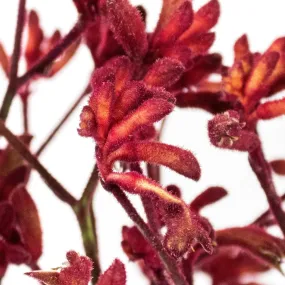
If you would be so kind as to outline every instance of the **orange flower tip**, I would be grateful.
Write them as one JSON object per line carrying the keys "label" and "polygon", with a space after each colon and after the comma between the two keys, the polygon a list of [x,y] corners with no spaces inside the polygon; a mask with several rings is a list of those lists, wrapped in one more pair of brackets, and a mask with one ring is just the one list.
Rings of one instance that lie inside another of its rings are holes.
{"label": "orange flower tip", "polygon": [[184,32],[181,36],[179,40],[183,40],[193,35],[196,35],[207,32],[213,27],[217,24],[220,14],[220,6],[218,1],[216,0],[212,0],[203,6],[195,13],[193,22],[189,29]]}
{"label": "orange flower tip", "polygon": [[169,20],[167,24],[166,24],[160,29],[154,33],[154,37],[152,41],[152,46],[157,48],[162,47],[164,48],[165,46],[170,45],[175,43],[175,42],[179,37],[191,24],[193,19],[193,15],[192,4],[190,1],[184,1],[178,9],[174,11]]}
{"label": "orange flower tip", "polygon": [[235,42],[234,49],[235,55],[235,59],[239,60],[250,53],[248,39],[246,34],[244,34]]}
{"label": "orange flower tip", "polygon": [[166,88],[171,86],[178,81],[185,70],[185,68],[181,62],[177,60],[170,58],[161,58],[163,59],[159,59],[152,65],[147,73],[144,78],[144,82],[149,86],[164,87]]}
{"label": "orange flower tip", "polygon": [[146,53],[148,48],[148,44],[147,37],[145,30],[145,25],[138,10],[134,7],[126,0],[106,0],[107,19],[111,29],[113,31],[114,35],[117,40],[122,46],[126,53],[131,57],[135,59],[141,59]]}

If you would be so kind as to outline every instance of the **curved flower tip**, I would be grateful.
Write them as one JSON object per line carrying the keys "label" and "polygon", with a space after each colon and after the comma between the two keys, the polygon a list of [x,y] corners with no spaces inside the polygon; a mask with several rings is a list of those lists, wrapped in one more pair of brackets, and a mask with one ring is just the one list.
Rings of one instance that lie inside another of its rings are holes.
{"label": "curved flower tip", "polygon": [[69,251],[66,255],[68,263],[67,267],[62,267],[58,270],[42,271],[44,270],[33,271],[25,274],[34,278],[43,283],[47,285],[88,285],[91,279],[92,262],[89,258],[84,256],[80,256],[79,254],[74,251]]}
{"label": "curved flower tip", "polygon": [[127,54],[131,57],[136,59],[140,59],[146,54],[148,46],[147,37],[145,30],[145,25],[141,16],[138,10],[134,7],[126,0],[106,0],[107,19],[113,32],[116,39],[122,46]]}
{"label": "curved flower tip", "polygon": [[207,3],[207,4],[203,6],[195,13],[193,22],[189,29],[184,33],[182,35],[179,40],[184,40],[193,36],[194,35],[205,33],[215,26],[218,21],[220,14],[220,6],[218,1],[216,0],[212,0]]}
{"label": "curved flower tip", "polygon": [[185,70],[183,64],[179,61],[175,59],[169,58],[161,58],[163,59],[159,59],[152,65],[147,73],[144,78],[144,82],[148,85],[150,86],[163,87],[169,87],[171,86],[178,81],[181,76]]}
{"label": "curved flower tip", "polygon": [[265,120],[274,118],[285,114],[285,98],[281,98],[283,99],[267,102],[263,104],[259,105],[256,111],[258,118]]}
{"label": "curved flower tip", "polygon": [[98,281],[96,285],[125,285],[126,283],[126,273],[124,265],[119,259],[115,259],[115,260],[111,266],[100,276]]}
{"label": "curved flower tip", "polygon": [[[168,45],[173,44],[186,29],[191,25],[193,18],[193,13],[192,6],[191,2],[187,0],[182,3],[180,7],[175,10],[166,23],[162,22],[167,19],[163,19],[163,11],[160,17],[161,19],[153,37],[152,44],[153,47],[160,47],[164,48]],[[166,4],[167,1],[164,1],[164,9]],[[175,1],[178,2],[180,1]]]}
{"label": "curved flower tip", "polygon": [[190,209],[195,212],[199,212],[202,208],[218,201],[223,198],[228,194],[226,190],[224,188],[220,187],[210,187],[207,189],[198,196],[192,201],[190,205]]}
{"label": "curved flower tip", "polygon": [[108,159],[110,166],[117,160],[121,160],[131,162],[145,161],[149,163],[158,164],[163,165],[187,177],[197,181],[201,175],[201,170],[198,162],[194,155],[190,152],[177,147],[161,143],[155,142],[130,142],[124,144],[118,149],[114,152],[110,154]]}
{"label": "curved flower tip", "polygon": [[254,133],[244,130],[245,124],[244,122],[240,122],[240,117],[238,112],[231,110],[224,113],[216,115],[213,119],[209,121],[208,126],[208,131],[210,140],[212,144],[218,147],[223,148],[236,150],[243,151],[253,151],[260,143],[258,137]]}

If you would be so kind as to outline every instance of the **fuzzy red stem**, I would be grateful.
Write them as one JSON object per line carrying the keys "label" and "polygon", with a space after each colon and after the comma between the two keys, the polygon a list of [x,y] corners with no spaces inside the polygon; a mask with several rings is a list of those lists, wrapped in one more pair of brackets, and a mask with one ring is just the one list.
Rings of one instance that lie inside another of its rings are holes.
{"label": "fuzzy red stem", "polygon": [[280,227],[282,232],[285,237],[285,214],[282,208],[282,202],[276,191],[272,178],[272,175],[270,166],[266,160],[261,146],[252,151],[249,155],[249,160],[250,164],[258,179],[264,191],[268,201],[271,211]]}

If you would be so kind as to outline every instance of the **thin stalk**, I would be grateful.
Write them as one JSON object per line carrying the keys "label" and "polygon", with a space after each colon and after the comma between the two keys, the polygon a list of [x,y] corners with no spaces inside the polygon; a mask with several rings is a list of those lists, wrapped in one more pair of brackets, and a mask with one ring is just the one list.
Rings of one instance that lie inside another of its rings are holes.
{"label": "thin stalk", "polygon": [[40,174],[44,181],[58,198],[72,206],[76,204],[77,200],[56,180],[38,160],[22,142],[6,127],[3,121],[0,121],[0,134],[3,135],[10,144],[30,165],[34,169]]}
{"label": "thin stalk", "polygon": [[52,140],[54,138],[65,123],[70,117],[76,109],[83,99],[91,90],[90,86],[88,85],[79,97],[74,103],[71,107],[52,131],[50,134],[41,145],[34,155],[39,156],[40,156]]}
{"label": "thin stalk", "polygon": [[157,252],[159,255],[164,265],[166,270],[170,275],[175,285],[187,285],[185,278],[178,267],[175,260],[169,255],[159,239],[150,229],[141,217],[133,206],[124,192],[118,187],[114,185],[109,187],[103,183],[102,184],[106,190],[111,192],[124,209],[128,215],[132,220],[138,227],[144,236]]}
{"label": "thin stalk", "polygon": [[93,197],[98,184],[98,170],[96,165],[95,165],[80,200],[73,208],[78,220],[82,235],[85,251],[87,256],[91,258],[93,262],[92,281],[95,285],[101,272],[100,266],[99,259],[98,241],[96,227],[96,221],[93,208]]}
{"label": "thin stalk", "polygon": [[19,3],[18,16],[17,20],[17,24],[14,43],[14,47],[11,62],[11,66],[9,74],[9,82],[0,111],[0,118],[5,121],[8,115],[11,104],[17,90],[17,82],[18,68],[21,51],[21,45],[22,41],[26,10],[25,5],[26,7],[26,0],[20,0]]}
{"label": "thin stalk", "polygon": [[29,134],[29,115],[28,117],[29,111],[28,113],[29,106],[28,102],[29,102],[28,98],[26,97],[22,99],[23,115],[23,122],[24,132],[25,134]]}
{"label": "thin stalk", "polygon": [[282,208],[282,202],[276,191],[273,181],[272,176],[270,165],[269,165],[264,156],[263,151],[261,147],[256,148],[253,152],[249,153],[249,161],[252,168],[263,189],[266,196],[272,213],[284,236],[285,236],[285,214]]}
{"label": "thin stalk", "polygon": [[37,63],[29,70],[22,76],[18,79],[17,84],[17,88],[19,88],[33,77],[38,74],[44,74],[45,72],[48,68],[66,49],[80,37],[86,26],[86,21],[83,20],[83,18],[79,18],[75,25],[66,36],[62,39],[58,45],[57,45],[51,50]]}

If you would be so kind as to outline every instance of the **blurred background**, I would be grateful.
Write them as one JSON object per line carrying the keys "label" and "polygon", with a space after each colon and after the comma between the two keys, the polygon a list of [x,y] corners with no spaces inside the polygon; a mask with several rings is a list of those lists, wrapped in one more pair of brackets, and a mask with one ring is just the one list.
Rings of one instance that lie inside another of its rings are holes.
{"label": "blurred background", "polygon": [[[192,109],[177,110],[169,116],[162,141],[194,151],[201,165],[203,178],[197,183],[163,168],[163,186],[174,183],[183,189],[184,198],[187,203],[209,186],[222,186],[229,191],[229,196],[205,210],[203,214],[210,219],[216,229],[232,226],[242,226],[252,221],[261,213],[268,208],[265,197],[247,161],[247,154],[232,151],[220,150],[210,145],[206,127],[211,115],[204,111]],[[211,50],[223,54],[225,64],[232,65],[233,55],[233,45],[236,39],[246,32],[253,51],[264,51],[276,37],[285,36],[285,22],[284,18],[285,0],[260,1],[256,0],[220,0],[222,13],[216,29],[216,41]],[[35,151],[83,90],[86,85],[93,68],[92,59],[86,47],[82,45],[73,59],[64,70],[51,79],[37,81],[33,86],[30,108],[31,134],[35,136],[31,145]],[[84,253],[79,230],[75,217],[69,207],[58,200],[41,180],[37,173],[33,173],[28,189],[38,206],[43,227],[44,243],[44,252],[38,264],[45,269],[59,266],[65,259],[65,253],[71,249]],[[94,144],[92,140],[80,137],[77,133],[80,111],[83,103],[41,157],[41,161],[54,176],[78,199],[94,165]],[[128,285],[143,285],[148,283],[135,264],[129,262],[120,247],[122,225],[132,225],[131,221],[110,194],[99,188],[96,193],[94,206],[97,218],[99,241],[100,257],[103,270],[107,269],[117,256],[127,265]],[[67,33],[76,21],[77,14],[71,0],[27,0],[27,9],[34,9],[39,13],[42,27],[47,35],[51,35],[58,28],[63,34]],[[260,123],[259,127],[267,159],[271,160],[285,157],[285,116],[284,117]],[[12,51],[17,14],[18,0],[0,1],[0,40],[10,55]],[[30,268],[10,266],[2,284],[7,285],[17,284],[32,285],[38,283],[22,274]],[[156,24],[161,6],[161,0],[131,0],[134,5],[142,4],[148,10],[147,27],[151,32]],[[20,100],[15,98],[7,125],[17,134],[21,134],[22,130]],[[261,276],[262,283],[270,285],[284,284],[284,277],[276,270]],[[0,70],[0,99],[1,103],[7,85],[6,76]],[[280,194],[285,192],[285,179],[274,175],[277,190]],[[198,273],[195,277],[198,285],[210,285],[210,280],[206,275]],[[206,0],[192,0],[195,11],[208,0]],[[141,211],[141,206],[137,197],[131,198]],[[280,235],[279,231],[273,228],[272,233]],[[25,64],[21,62],[20,74]]]}

